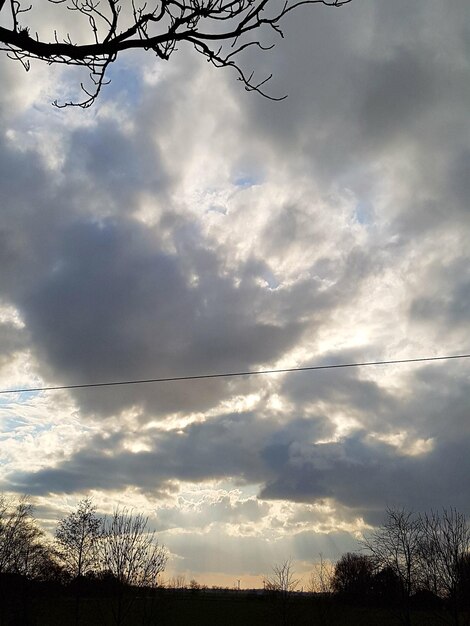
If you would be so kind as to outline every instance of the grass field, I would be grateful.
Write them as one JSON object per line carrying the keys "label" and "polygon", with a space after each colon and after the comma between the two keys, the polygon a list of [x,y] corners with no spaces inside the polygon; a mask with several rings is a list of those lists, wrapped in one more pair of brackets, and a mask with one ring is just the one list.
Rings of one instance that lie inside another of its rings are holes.
{"label": "grass field", "polygon": [[[79,607],[79,624],[85,626],[112,626],[116,624],[123,626],[259,626],[392,626],[400,624],[398,616],[391,610],[380,608],[346,606],[340,603],[328,601],[313,597],[294,596],[287,604],[268,595],[258,595],[241,592],[237,593],[189,592],[184,593],[163,591],[155,595],[138,595],[133,598],[123,598],[121,620],[116,618],[118,605],[115,598],[82,598]],[[0,626],[75,626],[77,605],[74,598],[50,594],[50,597],[21,598],[2,604]],[[429,626],[446,623],[440,616],[422,611],[414,611],[412,618],[415,626]],[[467,623],[463,615],[462,624]]]}

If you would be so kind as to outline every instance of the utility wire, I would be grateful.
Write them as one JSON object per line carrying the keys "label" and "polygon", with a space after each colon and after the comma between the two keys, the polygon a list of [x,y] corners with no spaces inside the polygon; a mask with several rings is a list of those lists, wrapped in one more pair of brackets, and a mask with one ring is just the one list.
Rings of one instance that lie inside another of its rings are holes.
{"label": "utility wire", "polygon": [[77,384],[54,386],[48,386],[31,388],[0,390],[0,394],[16,393],[39,392],[104,387],[157,383],[211,379],[263,375],[296,372],[301,372],[358,367],[414,363],[442,361],[447,360],[466,359],[470,358],[470,354],[414,358],[410,359],[400,359],[377,361],[333,364],[275,369],[218,373],[198,375],[130,380]]}

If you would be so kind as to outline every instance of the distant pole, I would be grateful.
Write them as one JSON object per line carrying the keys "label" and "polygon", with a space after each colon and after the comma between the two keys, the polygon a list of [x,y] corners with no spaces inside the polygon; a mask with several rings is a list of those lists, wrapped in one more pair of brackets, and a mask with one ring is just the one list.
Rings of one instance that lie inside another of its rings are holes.
{"label": "distant pole", "polygon": [[238,591],[240,591],[240,579],[237,580],[238,584]]}

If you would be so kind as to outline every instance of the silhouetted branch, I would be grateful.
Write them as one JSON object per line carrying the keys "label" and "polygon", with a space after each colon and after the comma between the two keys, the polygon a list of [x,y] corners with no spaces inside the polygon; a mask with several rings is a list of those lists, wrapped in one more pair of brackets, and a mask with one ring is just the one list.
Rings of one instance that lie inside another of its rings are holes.
{"label": "silhouetted branch", "polygon": [[[90,43],[76,43],[70,33],[61,36],[55,28],[53,41],[41,39],[37,33],[32,37],[30,27],[22,25],[23,16],[31,11],[33,5],[23,6],[19,0],[0,0],[0,17],[9,18],[10,27],[0,26],[0,50],[6,51],[9,57],[22,63],[25,69],[29,70],[29,59],[37,59],[53,64],[77,65],[89,69],[92,87],[82,87],[86,97],[82,102],[68,102],[61,105],[55,100],[55,106],[80,106],[85,108],[93,104],[106,83],[106,70],[120,53],[130,49],[152,50],[160,60],[168,60],[179,42],[188,42],[216,67],[233,67],[247,91],[255,91],[273,100],[281,100],[285,97],[271,97],[262,88],[272,76],[256,81],[253,73],[248,74],[239,66],[238,55],[252,45],[263,50],[270,50],[274,44],[263,45],[260,40],[262,31],[272,31],[275,36],[284,37],[279,23],[290,11],[307,4],[321,4],[332,7],[347,5],[352,0],[303,0],[299,2],[286,1],[281,6],[274,0],[154,0],[146,2],[135,0],[128,4],[118,0],[48,0],[51,4],[60,5],[85,19],[90,33]],[[231,48],[230,53],[222,51],[225,44]],[[255,33],[257,40],[249,39]]]}

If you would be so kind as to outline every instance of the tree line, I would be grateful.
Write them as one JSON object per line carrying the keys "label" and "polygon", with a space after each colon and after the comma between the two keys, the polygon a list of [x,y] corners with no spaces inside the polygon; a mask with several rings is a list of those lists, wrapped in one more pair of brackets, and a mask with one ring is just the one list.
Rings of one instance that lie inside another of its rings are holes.
{"label": "tree line", "polygon": [[[361,542],[358,551],[345,553],[335,564],[321,559],[315,565],[310,578],[309,590],[328,600],[355,605],[388,607],[393,612],[398,621],[406,626],[411,626],[415,611],[435,613],[442,620],[455,626],[469,623],[470,599],[470,528],[466,516],[454,508],[421,513],[389,508],[384,523],[367,534]],[[279,600],[282,625],[290,624],[289,611],[289,598],[299,585],[289,560],[274,567],[271,576],[266,579],[265,588],[276,593]]]}
{"label": "tree line", "polygon": [[[27,624],[31,617],[27,614],[28,582],[53,584],[69,588],[75,598],[75,623],[79,623],[83,595],[91,593],[113,596],[112,611],[114,624],[122,624],[136,597],[135,589],[157,589],[168,558],[167,550],[158,542],[155,531],[149,529],[148,518],[141,514],[134,514],[127,509],[116,509],[110,517],[100,517],[91,499],[87,498],[80,501],[76,509],[57,523],[54,539],[48,539],[34,517],[32,505],[25,496],[16,501],[0,494],[0,608],[5,608],[15,591],[20,591],[23,597],[17,621],[22,624]],[[4,620],[0,609],[0,623]]]}
{"label": "tree line", "polygon": [[362,553],[343,555],[336,565],[331,582],[333,591],[339,595],[365,599],[380,596],[395,606],[401,620],[406,626],[410,626],[413,607],[418,605],[430,609],[434,608],[447,614],[447,620],[456,626],[461,624],[463,610],[470,608],[470,529],[466,516],[454,508],[422,513],[415,513],[402,509],[388,509],[385,523],[373,531],[362,540]]}
{"label": "tree line", "polygon": [[21,574],[33,578],[69,580],[87,575],[110,575],[121,583],[137,586],[154,586],[158,584],[158,577],[164,571],[167,560],[167,551],[157,540],[155,531],[150,530],[147,517],[141,514],[133,514],[126,509],[116,509],[110,517],[99,517],[93,502],[88,498],[80,501],[76,509],[57,523],[54,540],[48,540],[33,515],[33,506],[25,496],[15,502],[0,494],[0,574]]}
{"label": "tree line", "polygon": [[[71,599],[71,612],[75,624],[85,623],[85,597],[106,597],[113,623],[119,626],[125,623],[137,602],[140,612],[146,602],[153,603],[164,584],[162,577],[168,558],[168,552],[149,525],[148,518],[125,509],[117,509],[109,516],[100,516],[90,498],[80,501],[75,509],[57,522],[53,537],[48,538],[35,519],[32,505],[27,498],[10,499],[0,494],[0,624],[29,624],[28,599],[33,588],[43,593],[54,588]],[[417,610],[434,612],[453,626],[461,626],[470,613],[470,529],[466,516],[453,508],[416,514],[403,509],[388,509],[384,523],[364,536],[357,552],[346,552],[335,564],[322,558],[313,566],[308,591],[322,606],[342,604],[387,607],[403,625],[411,626]],[[301,580],[294,573],[291,559],[274,568],[264,581],[265,595],[275,598],[277,619],[283,626],[292,623],[291,608]],[[182,575],[169,580],[168,589],[198,591],[201,587],[194,579],[187,585]],[[17,615],[16,622],[11,620],[12,602],[16,597],[18,606],[12,612]],[[146,620],[150,624],[160,623],[156,617]],[[325,612],[324,624],[333,623]]]}

